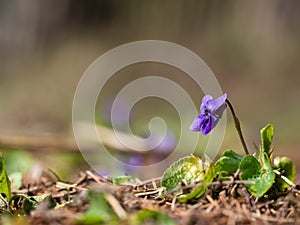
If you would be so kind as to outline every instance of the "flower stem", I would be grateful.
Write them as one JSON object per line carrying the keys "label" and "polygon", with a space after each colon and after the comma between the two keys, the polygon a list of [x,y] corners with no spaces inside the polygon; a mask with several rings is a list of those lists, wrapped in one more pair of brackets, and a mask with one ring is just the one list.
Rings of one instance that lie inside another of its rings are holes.
{"label": "flower stem", "polygon": [[239,119],[238,118],[235,113],[234,109],[232,105],[228,99],[226,99],[226,102],[229,107],[233,117],[235,125],[237,131],[242,144],[244,150],[247,155],[249,154],[249,152],[246,145],[242,132]]}

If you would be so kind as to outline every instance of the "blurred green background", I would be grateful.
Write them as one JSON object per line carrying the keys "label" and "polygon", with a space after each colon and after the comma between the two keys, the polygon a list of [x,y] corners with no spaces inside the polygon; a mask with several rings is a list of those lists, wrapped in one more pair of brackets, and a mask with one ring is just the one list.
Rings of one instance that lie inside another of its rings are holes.
{"label": "blurred green background", "polygon": [[[299,97],[300,71],[299,63],[300,55],[300,2],[295,0],[287,1],[279,0],[255,1],[219,1],[215,0],[205,1],[191,0],[187,1],[103,0],[75,1],[67,0],[19,1],[15,0],[7,1],[0,1],[0,135],[6,134],[37,135],[52,134],[66,136],[72,136],[72,101],[76,87],[83,73],[94,60],[107,51],[124,43],[140,40],[154,39],[174,42],[190,49],[200,56],[214,72],[223,90],[227,93],[239,116],[248,145],[252,147],[252,142],[259,143],[259,130],[267,123],[274,123],[276,130],[274,143],[276,155],[286,155],[292,157],[300,168],[299,139],[300,122],[298,117],[300,113]],[[144,71],[157,74],[166,74],[188,90],[196,105],[200,105],[202,94],[181,72],[161,65],[145,65],[127,69],[120,76],[112,78],[103,93],[103,99],[99,101],[99,109],[116,94],[119,89]],[[37,159],[43,162],[45,166],[58,171],[73,171],[81,168],[78,164],[84,162],[70,154],[61,154],[53,150],[41,151],[37,149],[32,154]],[[146,129],[148,118],[154,114],[153,105],[163,103],[148,103],[134,109],[137,122],[133,126],[141,133]],[[229,114],[228,126],[222,149],[231,148],[243,152]],[[170,120],[175,120],[171,128],[176,129],[176,115],[169,106],[160,106],[161,111],[167,113]],[[99,121],[105,120],[100,116]]]}

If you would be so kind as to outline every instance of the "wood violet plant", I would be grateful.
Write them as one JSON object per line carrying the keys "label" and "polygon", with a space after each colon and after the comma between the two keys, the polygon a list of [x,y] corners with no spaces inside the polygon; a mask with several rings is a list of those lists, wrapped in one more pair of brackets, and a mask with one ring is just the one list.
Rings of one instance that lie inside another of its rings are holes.
{"label": "wood violet plant", "polygon": [[[207,189],[215,180],[222,181],[229,180],[230,176],[234,176],[244,184],[250,194],[259,199],[269,199],[278,197],[287,188],[294,186],[295,172],[295,167],[293,161],[286,157],[276,157],[273,161],[273,154],[272,141],[274,133],[274,126],[270,123],[260,130],[261,138],[261,144],[259,147],[255,146],[256,151],[254,154],[250,154],[246,145],[242,132],[239,120],[230,101],[227,98],[227,93],[216,99],[209,95],[204,96],[200,108],[201,113],[195,118],[189,129],[194,132],[200,132],[204,135],[208,134],[214,129],[221,118],[224,112],[228,106],[233,117],[234,123],[245,153],[245,157],[231,150],[224,151],[220,158],[214,163],[206,156],[201,159],[193,155],[185,157],[172,164],[164,173],[161,182],[162,186],[166,188],[167,192],[175,193],[179,202],[185,202],[195,200],[203,195]],[[187,187],[190,187],[187,193]]]}

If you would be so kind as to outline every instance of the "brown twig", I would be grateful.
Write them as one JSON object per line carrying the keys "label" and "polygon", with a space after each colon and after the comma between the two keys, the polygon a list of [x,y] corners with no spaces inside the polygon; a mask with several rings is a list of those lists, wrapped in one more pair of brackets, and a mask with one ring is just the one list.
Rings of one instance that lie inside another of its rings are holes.
{"label": "brown twig", "polygon": [[[6,134],[2,132],[0,135],[0,147],[9,149],[16,148],[24,149],[34,151],[40,151],[46,149],[61,151],[78,152],[79,148],[74,137],[69,136],[60,136],[52,134],[37,134],[33,135],[15,134]],[[122,137],[123,140],[126,140],[126,144],[121,142],[116,135],[114,130],[97,124],[96,129],[100,138],[93,140],[85,140],[88,145],[84,151],[87,152],[94,152],[99,150],[99,142],[100,142],[109,149],[120,152],[136,153],[143,154],[149,154],[149,151],[144,151],[147,150],[147,146],[136,143],[136,139],[130,135],[126,133],[122,132],[118,132],[118,135]],[[89,128],[90,124],[81,124],[80,128],[83,134]],[[128,147],[130,146],[137,146],[138,150]]]}
{"label": "brown twig", "polygon": [[38,136],[38,135],[33,136],[25,135],[2,135],[4,134],[0,135],[0,146],[3,148],[18,148],[32,150],[39,150],[47,148],[47,149],[68,150],[73,151],[77,151],[78,149],[74,139],[68,137],[64,137],[53,135],[42,135]]}

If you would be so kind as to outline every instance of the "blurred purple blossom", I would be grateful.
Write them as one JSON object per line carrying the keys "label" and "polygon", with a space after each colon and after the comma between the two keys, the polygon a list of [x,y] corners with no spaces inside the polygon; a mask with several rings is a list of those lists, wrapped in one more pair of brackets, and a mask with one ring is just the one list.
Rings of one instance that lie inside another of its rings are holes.
{"label": "blurred purple blossom", "polygon": [[167,155],[175,148],[177,143],[177,139],[175,135],[173,133],[169,132],[162,138],[160,135],[156,135],[158,136],[150,141],[155,143],[149,143],[150,146],[152,146],[159,142],[161,139],[162,141],[157,146],[157,147],[151,150],[150,150],[148,154],[143,154],[135,153],[129,154],[124,160],[123,158],[125,164],[122,168],[125,174],[133,174],[137,172],[135,167],[144,166],[145,166],[157,163],[166,158]]}
{"label": "blurred purple blossom", "polygon": [[225,94],[218,98],[214,100],[212,96],[208,95],[204,96],[202,100],[202,103],[200,107],[201,114],[198,115],[194,120],[189,129],[194,132],[196,132],[200,131],[205,135],[206,135],[213,129],[214,129],[217,124],[219,120],[222,116],[223,112],[226,108],[226,101],[227,95],[225,92]]}
{"label": "blurred purple blossom", "polygon": [[[175,147],[177,143],[177,139],[175,135],[173,133],[169,132],[163,137],[163,138],[161,142],[154,150],[155,151],[154,154],[167,154],[172,151]],[[161,137],[159,136],[157,136],[157,143],[159,139],[160,141],[161,139]],[[156,139],[153,140],[156,141]]]}
{"label": "blurred purple blossom", "polygon": [[[112,122],[111,123],[112,117],[114,120],[114,124],[118,126],[118,129],[121,129],[126,126],[128,122],[130,123],[130,120],[134,117],[131,113],[129,118],[123,115],[126,115],[131,110],[130,107],[129,103],[124,99],[119,99],[115,102],[114,103],[114,99],[111,99],[106,101],[101,109],[101,115],[103,119],[107,122],[111,124]],[[115,104],[115,109],[113,113],[112,108],[113,104]]]}

